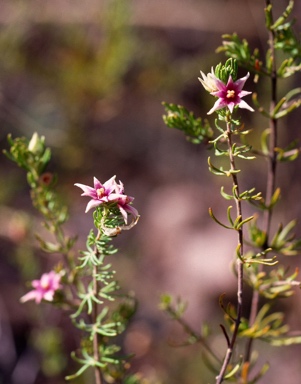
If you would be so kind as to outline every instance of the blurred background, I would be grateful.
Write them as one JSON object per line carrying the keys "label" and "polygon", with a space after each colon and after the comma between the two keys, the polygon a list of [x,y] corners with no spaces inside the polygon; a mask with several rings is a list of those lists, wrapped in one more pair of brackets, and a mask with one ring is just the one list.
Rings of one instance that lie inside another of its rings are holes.
{"label": "blurred background", "polygon": [[[13,1],[0,2],[0,131],[1,149],[7,148],[7,135],[31,137],[34,132],[44,135],[53,155],[51,168],[59,176],[58,190],[71,211],[67,231],[79,235],[78,248],[83,249],[86,236],[93,224],[91,215],[84,213],[87,201],[80,197],[80,190],[72,185],[76,182],[91,185],[95,175],[102,183],[114,175],[125,184],[126,193],[135,197],[135,205],[141,216],[138,226],[116,239],[121,251],[115,263],[119,280],[125,291],[135,291],[140,306],[123,341],[125,350],[137,354],[132,361],[132,370],[141,372],[152,383],[206,384],[215,380],[202,361],[200,345],[177,348],[171,345],[182,344],[185,334],[159,310],[159,295],[167,292],[189,301],[186,320],[199,331],[202,322],[208,322],[217,335],[212,340],[222,355],[226,344],[218,326],[224,317],[218,305],[219,294],[226,293],[226,299],[235,302],[236,284],[231,269],[236,240],[234,235],[222,229],[209,219],[207,207],[214,207],[217,217],[224,217],[227,205],[218,192],[225,181],[215,177],[207,170],[208,151],[203,147],[188,143],[180,132],[171,130],[164,125],[162,101],[182,104],[197,115],[205,116],[213,101],[198,82],[199,70],[206,72],[225,58],[214,51],[222,43],[221,34],[235,32],[248,40],[252,48],[266,49],[267,37],[264,26],[263,0],[159,0]],[[48,271],[57,260],[38,251],[34,234],[40,230],[40,218],[32,208],[25,173],[1,155],[0,167],[0,384],[61,384],[66,374],[72,374],[76,367],[69,357],[78,340],[77,330],[70,331],[70,320],[67,315],[44,304],[38,307],[33,303],[21,305],[18,300],[28,289],[25,283],[40,275],[41,270]],[[298,384],[301,376],[300,347],[274,349],[260,342],[256,345],[263,355],[262,363],[270,359],[273,367],[262,382]],[[277,181],[285,197],[277,209],[276,218],[285,223],[300,215],[300,160],[292,164],[281,164]],[[300,110],[282,122],[280,138],[284,146],[299,135]],[[248,172],[240,179],[244,189],[255,187],[265,189],[265,166],[255,168],[248,164]],[[281,304],[293,329],[300,328],[300,295]],[[256,129],[265,129],[268,122],[257,116],[241,111],[244,121],[255,131],[252,140],[257,143]],[[260,99],[263,103],[268,94],[268,84],[262,84],[260,90]],[[276,13],[285,8],[287,1],[275,1]],[[284,92],[294,85],[289,79],[280,89]],[[301,3],[296,1],[294,15],[300,15]],[[301,262],[296,258],[287,261],[297,267]],[[300,19],[295,28],[300,31]],[[253,90],[250,80],[247,88]],[[73,383],[83,383],[84,378]],[[281,364],[276,363],[281,355]]]}

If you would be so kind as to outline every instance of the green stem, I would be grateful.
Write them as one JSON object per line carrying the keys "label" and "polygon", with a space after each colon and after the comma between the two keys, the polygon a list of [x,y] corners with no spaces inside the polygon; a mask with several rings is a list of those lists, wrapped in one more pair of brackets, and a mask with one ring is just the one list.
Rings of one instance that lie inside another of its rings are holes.
{"label": "green stem", "polygon": [[[267,178],[265,202],[267,206],[270,204],[275,189],[275,185],[277,161],[277,156],[275,149],[277,146],[277,120],[273,118],[270,118],[269,127],[270,127],[269,146],[269,151],[267,171]],[[272,70],[270,75],[271,81],[271,92],[270,111],[273,111],[277,103],[277,72],[275,52],[274,43],[275,35],[273,30],[269,30],[269,42],[273,64]],[[264,211],[263,220],[263,229],[266,235],[266,240],[262,250],[268,248],[272,214],[272,209],[270,208]],[[249,326],[253,326],[258,312],[260,295],[259,296],[259,291],[254,291],[251,304],[251,308],[249,320]],[[245,362],[250,362],[253,340],[251,337],[247,343],[245,355]],[[266,0],[266,7],[271,4],[271,0]],[[263,265],[260,265],[260,270],[263,271]]]}
{"label": "green stem", "polygon": [[[216,384],[222,383],[224,379],[225,373],[230,362],[237,337],[242,314],[243,296],[243,263],[238,257],[236,261],[237,273],[237,313],[234,325],[234,329],[231,338],[228,342],[228,346],[224,360],[219,374],[216,378]],[[227,140],[231,170],[235,171],[236,169],[234,156],[232,150],[232,142],[231,119],[230,115],[227,122]],[[238,231],[238,244],[240,247],[241,253],[243,254],[243,227],[242,225]],[[237,196],[239,196],[239,188],[237,174],[233,171],[232,176],[233,187],[234,186],[237,192]],[[241,201],[235,198],[237,218],[238,216],[242,217]]]}
{"label": "green stem", "polygon": [[[93,356],[95,361],[99,362],[100,360],[99,348],[98,335],[96,331],[93,338]],[[96,297],[99,291],[99,283],[97,279],[97,266],[93,264],[93,270],[92,274],[93,278],[93,292]],[[100,367],[96,366],[94,368],[95,384],[104,384]],[[92,322],[94,325],[97,321],[98,311],[98,304],[95,302],[93,302]],[[101,234],[99,230],[95,241],[97,241]],[[94,252],[98,253],[96,246]]]}

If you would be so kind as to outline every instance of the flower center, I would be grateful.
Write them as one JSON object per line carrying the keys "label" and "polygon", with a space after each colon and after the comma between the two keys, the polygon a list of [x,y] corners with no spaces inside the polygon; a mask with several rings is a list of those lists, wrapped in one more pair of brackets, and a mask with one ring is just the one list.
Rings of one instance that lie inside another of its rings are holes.
{"label": "flower center", "polygon": [[50,285],[48,281],[42,281],[41,284],[42,289],[46,290],[49,289]]}
{"label": "flower center", "polygon": [[229,98],[234,98],[235,96],[235,91],[233,90],[227,90],[227,92],[226,97]]}
{"label": "flower center", "polygon": [[105,189],[104,188],[100,188],[96,190],[96,191],[98,198],[102,198],[104,195]]}

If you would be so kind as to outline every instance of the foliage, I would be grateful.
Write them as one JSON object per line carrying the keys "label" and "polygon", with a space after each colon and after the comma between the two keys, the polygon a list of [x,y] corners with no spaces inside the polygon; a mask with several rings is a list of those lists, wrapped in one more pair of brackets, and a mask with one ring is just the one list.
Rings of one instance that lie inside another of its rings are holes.
{"label": "foliage", "polygon": [[[301,344],[301,331],[291,331],[283,312],[278,306],[279,300],[289,299],[301,285],[298,268],[292,270],[286,266],[288,258],[300,255],[301,239],[297,235],[297,220],[275,223],[275,211],[281,203],[282,190],[275,185],[279,163],[289,164],[297,159],[300,150],[296,139],[288,144],[281,142],[279,122],[301,106],[301,88],[297,86],[279,97],[279,80],[289,80],[301,71],[301,45],[291,18],[295,1],[291,0],[276,21],[272,1],[266,0],[264,11],[268,42],[265,54],[258,48],[252,49],[248,41],[235,34],[223,34],[223,44],[216,50],[225,54],[227,61],[218,63],[206,76],[202,71],[199,80],[215,102],[208,114],[217,113],[213,123],[207,118],[198,117],[183,106],[165,102],[163,120],[168,127],[182,131],[190,143],[204,146],[213,152],[206,164],[213,176],[220,176],[220,196],[229,204],[222,219],[213,206],[208,209],[210,218],[218,225],[234,234],[232,267],[237,285],[237,303],[227,302],[225,293],[220,295],[219,304],[224,319],[220,327],[226,350],[215,350],[214,334],[208,323],[195,330],[185,319],[187,302],[180,298],[175,299],[169,294],[162,294],[160,306],[185,331],[185,340],[179,345],[186,346],[197,344],[202,347],[202,362],[213,372],[216,384],[228,381],[250,384],[258,382],[270,367],[270,362],[258,368],[255,346],[259,340],[275,347]],[[58,260],[50,272],[31,282],[33,289],[21,298],[21,302],[32,300],[49,304],[68,314],[70,323],[80,335],[80,342],[71,355],[78,366],[76,372],[67,376],[67,380],[77,379],[93,372],[95,384],[120,383],[131,384],[148,383],[139,373],[133,375],[129,369],[130,356],[124,354],[121,338],[138,308],[134,295],[124,293],[119,285],[112,262],[119,252],[114,243],[115,238],[138,223],[139,214],[132,204],[134,198],[125,194],[123,184],[115,182],[115,175],[103,184],[94,177],[94,187],[76,183],[83,191],[82,195],[90,198],[85,212],[93,210],[93,228],[88,232],[85,250],[76,251],[77,236],[66,235],[65,226],[69,219],[68,209],[57,189],[57,176],[48,170],[52,151],[45,145],[45,138],[34,132],[31,139],[8,136],[9,149],[4,152],[7,157],[25,171],[33,205],[42,217],[45,231],[36,235],[40,248]],[[101,47],[88,38],[85,29],[70,28],[69,32],[58,31],[50,36],[46,54],[32,55],[33,43],[40,32],[48,36],[48,26],[36,26],[31,30],[26,30],[27,39],[23,39],[23,29],[14,30],[12,48],[15,60],[1,66],[8,71],[19,71],[15,66],[28,67],[40,78],[54,80],[55,87],[75,123],[79,104],[82,111],[107,95],[112,95],[123,77],[133,48],[126,21],[128,15],[125,1],[111,1],[102,30],[97,31],[103,36]],[[58,329],[50,328],[42,335],[35,332],[35,347],[44,353],[49,373],[63,369],[66,363],[59,346],[62,336]],[[257,89],[264,80],[270,84],[270,98],[268,107],[262,103],[260,91],[254,92],[252,98],[254,109],[243,98],[252,93],[244,89],[251,72]],[[250,173],[249,163],[259,164],[258,156],[266,160],[266,187],[260,192],[255,178]],[[240,113],[240,109],[261,114],[266,120],[264,127],[247,128]],[[10,31],[0,37],[0,46],[7,47],[11,36]],[[249,310],[245,311],[247,290],[251,291],[252,298]],[[250,137],[251,130],[261,139],[254,147]],[[242,174],[254,181],[254,186],[245,187]],[[240,67],[250,72],[243,77],[238,77]],[[254,213],[244,214],[247,203]],[[53,66],[44,65],[51,58]]]}

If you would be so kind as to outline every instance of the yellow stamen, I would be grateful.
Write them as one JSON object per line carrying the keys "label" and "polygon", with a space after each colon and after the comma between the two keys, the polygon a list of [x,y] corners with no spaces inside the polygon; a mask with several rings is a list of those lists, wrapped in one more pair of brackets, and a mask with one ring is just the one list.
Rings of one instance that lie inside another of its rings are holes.
{"label": "yellow stamen", "polygon": [[47,289],[49,288],[49,282],[47,281],[41,281],[41,287],[46,290]]}
{"label": "yellow stamen", "polygon": [[234,98],[235,96],[235,91],[233,90],[228,90],[227,93],[226,97],[229,98]]}
{"label": "yellow stamen", "polygon": [[96,191],[98,198],[104,197],[103,196],[105,191],[104,188],[100,188],[96,190]]}

